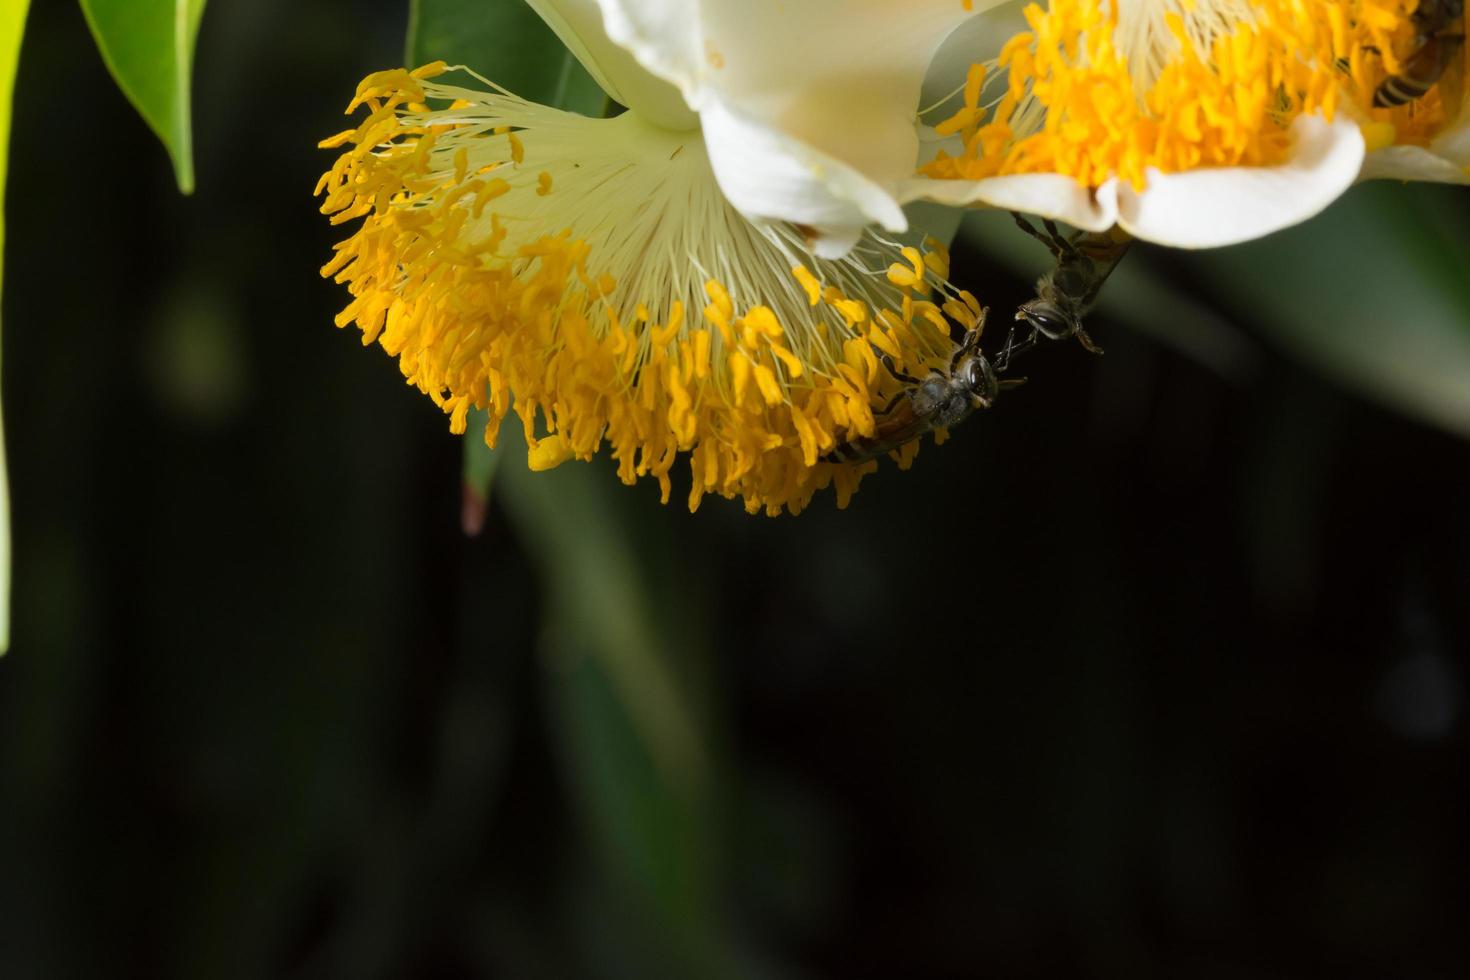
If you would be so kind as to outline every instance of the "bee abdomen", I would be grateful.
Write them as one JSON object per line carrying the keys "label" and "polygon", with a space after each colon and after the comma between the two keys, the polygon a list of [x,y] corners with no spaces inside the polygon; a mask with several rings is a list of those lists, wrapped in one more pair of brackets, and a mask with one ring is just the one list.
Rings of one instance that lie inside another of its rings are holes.
{"label": "bee abdomen", "polygon": [[1433,80],[1427,83],[1397,76],[1391,76],[1382,82],[1375,91],[1373,103],[1375,107],[1388,108],[1406,104],[1424,96],[1433,84]]}

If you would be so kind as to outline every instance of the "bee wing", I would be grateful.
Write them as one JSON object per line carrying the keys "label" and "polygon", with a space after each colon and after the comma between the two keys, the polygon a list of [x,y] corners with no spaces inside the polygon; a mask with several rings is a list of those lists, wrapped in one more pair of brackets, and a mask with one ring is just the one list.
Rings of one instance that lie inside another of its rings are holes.
{"label": "bee wing", "polygon": [[1090,308],[1095,301],[1103,285],[1127,252],[1132,242],[1131,237],[1120,240],[1111,240],[1106,247],[1100,247],[1088,257],[1092,259],[1094,280],[1083,301],[1083,308]]}
{"label": "bee wing", "polygon": [[932,428],[930,423],[913,412],[909,399],[905,398],[892,412],[878,418],[872,436],[857,436],[835,448],[829,454],[829,458],[838,462],[856,462],[877,458],[897,449]]}

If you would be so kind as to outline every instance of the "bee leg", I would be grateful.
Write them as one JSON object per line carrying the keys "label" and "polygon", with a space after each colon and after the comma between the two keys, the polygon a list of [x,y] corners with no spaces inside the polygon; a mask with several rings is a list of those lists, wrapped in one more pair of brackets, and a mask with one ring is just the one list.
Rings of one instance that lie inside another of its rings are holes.
{"label": "bee leg", "polygon": [[1001,380],[998,385],[999,391],[1003,392],[1017,388],[1027,383],[1028,379],[1027,377]]}
{"label": "bee leg", "polygon": [[1010,213],[1015,223],[1026,233],[1044,243],[1049,244],[1045,238],[1020,212],[1012,211]]}
{"label": "bee leg", "polygon": [[1062,237],[1057,226],[1053,220],[1045,217],[1042,221],[1043,226],[1054,241],[1061,240]]}
{"label": "bee leg", "polygon": [[1073,254],[1076,250],[1066,236],[1062,235],[1054,221],[1049,219],[1043,219],[1043,226],[1052,239],[1054,252],[1060,257]]}
{"label": "bee leg", "polygon": [[1015,340],[1016,328],[1013,326],[1008,333],[1007,339],[993,366],[997,374],[1002,374],[1009,370],[1012,360],[1017,356],[1026,352],[1036,345],[1038,333],[1034,328],[1026,339],[1019,342]]}
{"label": "bee leg", "polygon": [[909,394],[905,391],[900,391],[884,406],[878,414],[879,417],[889,416],[907,394]]}
{"label": "bee leg", "polygon": [[1079,322],[1075,335],[1084,348],[1089,352],[1096,355],[1102,355],[1105,351],[1095,343],[1090,337]]}
{"label": "bee leg", "polygon": [[962,341],[953,354],[949,364],[949,374],[953,375],[963,357],[979,350],[979,343],[983,324],[966,332]]}
{"label": "bee leg", "polygon": [[916,385],[920,383],[918,379],[899,371],[894,364],[891,355],[884,353],[879,353],[879,360],[888,371],[893,378],[907,385]]}
{"label": "bee leg", "polygon": [[1015,222],[1023,231],[1043,244],[1059,259],[1063,253],[1059,250],[1055,239],[1051,238],[1039,231],[1024,217],[1018,212],[1011,211],[1011,214]]}

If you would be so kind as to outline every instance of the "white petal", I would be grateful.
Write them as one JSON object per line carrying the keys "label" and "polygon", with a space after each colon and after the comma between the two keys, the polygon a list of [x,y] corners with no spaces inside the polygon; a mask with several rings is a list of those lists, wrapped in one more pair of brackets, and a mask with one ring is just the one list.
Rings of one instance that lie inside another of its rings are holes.
{"label": "white petal", "polygon": [[606,32],[601,12],[596,0],[526,0],[553,30],[604,91],[618,102],[658,125],[671,129],[691,129],[697,127],[697,118],[674,86],[642,67],[630,52],[612,41]]}
{"label": "white petal", "polygon": [[1454,124],[1446,128],[1434,141],[1431,148],[1435,153],[1462,168],[1470,168],[1470,99],[1467,99],[1467,104]]}
{"label": "white petal", "polygon": [[699,72],[701,29],[701,3],[697,0],[636,0],[632,2],[617,0],[597,0],[602,11],[608,36],[625,49],[648,71],[677,86],[691,106],[695,106]]}
{"label": "white petal", "polygon": [[1093,191],[1067,176],[1053,173],[998,176],[975,181],[963,180],[917,178],[904,182],[900,188],[900,199],[906,202],[923,199],[956,206],[979,204],[1055,219],[1084,230],[1103,231],[1118,221],[1117,181],[1109,180]]}
{"label": "white petal", "polygon": [[1355,181],[1364,160],[1364,142],[1357,124],[1342,114],[1332,124],[1317,116],[1298,116],[1293,125],[1294,142],[1289,160],[1277,166],[1208,168],[1169,174],[1148,171],[1146,188],[1140,193],[1125,183],[1118,187],[1119,225],[1138,238],[1180,248],[1218,247],[1257,238],[1308,219],[1323,210]]}
{"label": "white petal", "polygon": [[907,226],[905,215],[890,193],[855,170],[790,137],[741,117],[716,99],[701,114],[706,145],[715,175],[726,198],[741,212],[755,219],[787,221],[807,226],[815,232],[815,251],[822,257],[838,257],[855,243],[862,228],[875,221],[890,231],[904,231]]}
{"label": "white petal", "polygon": [[1470,183],[1470,171],[1424,147],[1412,146],[1392,146],[1368,153],[1363,165],[1360,179],[1395,179],[1403,181],[1424,181],[1461,184]]}
{"label": "white petal", "polygon": [[[904,227],[894,189],[913,174],[918,151],[915,121],[923,75],[942,39],[972,13],[956,0],[632,0],[598,0],[605,14],[607,33],[649,70],[677,86],[703,118],[714,168],[733,203],[753,216],[796,221],[832,234],[864,218],[894,230]],[[762,190],[760,183],[773,180],[776,185]],[[993,5],[980,0],[977,11]]]}

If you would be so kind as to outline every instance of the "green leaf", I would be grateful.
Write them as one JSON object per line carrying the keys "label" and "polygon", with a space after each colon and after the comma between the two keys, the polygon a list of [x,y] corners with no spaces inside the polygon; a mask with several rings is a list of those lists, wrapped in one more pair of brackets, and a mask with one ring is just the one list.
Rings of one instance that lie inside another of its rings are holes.
{"label": "green leaf", "polygon": [[[0,5],[0,201],[4,200],[8,162],[13,94],[21,41],[29,0],[12,0]],[[9,647],[11,564],[10,514],[2,415],[0,417],[0,655]],[[0,215],[0,254],[3,254],[4,232],[3,215]]]}
{"label": "green leaf", "polygon": [[191,193],[194,187],[191,126],[190,89],[194,47],[205,0],[80,0],[82,9],[106,65],[121,89],[162,141],[172,159],[180,192]]}
{"label": "green leaf", "polygon": [[1310,222],[1241,246],[1190,256],[1189,265],[1203,281],[1215,280],[1224,305],[1232,307],[1238,319],[1259,325],[1294,355],[1359,393],[1421,420],[1470,438],[1470,274],[1470,242],[1463,230],[1464,203],[1459,188],[1408,186],[1381,181],[1361,186]]}

